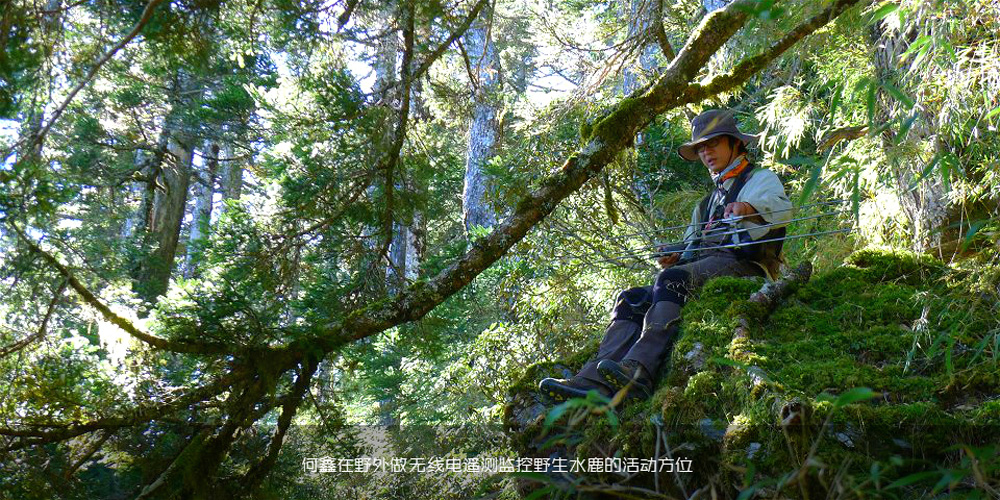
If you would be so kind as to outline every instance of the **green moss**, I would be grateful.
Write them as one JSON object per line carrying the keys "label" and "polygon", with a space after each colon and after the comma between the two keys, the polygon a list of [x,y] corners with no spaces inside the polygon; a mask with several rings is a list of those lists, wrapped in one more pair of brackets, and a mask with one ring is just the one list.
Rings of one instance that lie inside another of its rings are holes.
{"label": "green moss", "polygon": [[[819,438],[815,459],[831,468],[850,462],[849,474],[867,475],[872,465],[897,455],[944,463],[956,457],[947,449],[959,442],[986,442],[1000,421],[1000,368],[993,360],[992,344],[998,325],[995,289],[983,288],[974,273],[955,273],[934,259],[906,252],[867,249],[850,256],[845,266],[820,274],[792,294],[769,315],[746,300],[762,283],[733,277],[710,280],[684,308],[680,334],[669,365],[677,367],[662,377],[650,401],[628,406],[616,431],[602,424],[586,432],[588,453],[621,453],[625,456],[651,456],[657,437],[650,419],[659,416],[671,446],[682,446],[701,470],[690,481],[726,481],[743,485],[743,476],[733,470],[753,464],[757,480],[775,480],[797,469]],[[835,410],[831,403],[816,401],[820,393],[841,394],[855,387],[870,387],[879,397]],[[798,401],[809,410],[799,425],[781,429],[781,410],[790,401]],[[711,361],[725,357],[759,367],[774,383],[753,384],[745,370]],[[733,338],[737,315],[752,320],[748,337]],[[704,432],[707,421],[727,429],[722,442]],[[701,365],[683,358],[699,343]],[[808,487],[823,490],[816,471],[810,471]],[[674,487],[661,478],[660,492]],[[754,458],[747,458],[751,444]]]}
{"label": "green moss", "polygon": [[565,378],[574,374],[590,359],[596,354],[599,345],[599,341],[594,341],[586,348],[580,350],[570,358],[556,362],[547,361],[529,365],[524,371],[509,387],[508,392],[514,394],[535,391],[540,381],[546,377]]}
{"label": "green moss", "polygon": [[581,141],[583,143],[587,142],[590,138],[593,131],[593,123],[584,119],[581,123],[579,132]]}
{"label": "green moss", "polygon": [[580,134],[582,142],[586,142],[595,137],[599,138],[606,143],[611,143],[616,142],[621,139],[622,131],[627,129],[629,120],[632,120],[640,104],[640,100],[629,98],[625,98],[620,101],[610,113],[596,120],[591,124],[585,120],[581,126]]}
{"label": "green moss", "polygon": [[993,400],[982,404],[965,417],[981,426],[995,428],[1000,426],[1000,400]]}
{"label": "green moss", "polygon": [[705,399],[711,397],[715,397],[721,386],[719,374],[713,371],[703,371],[689,378],[684,394],[687,398]]}
{"label": "green moss", "polygon": [[899,249],[867,248],[858,251],[849,256],[845,263],[866,270],[870,277],[878,281],[889,281],[898,280],[909,283],[918,284],[926,280],[940,275],[946,268],[942,262],[928,255],[914,253]]}
{"label": "green moss", "polygon": [[759,352],[760,350],[753,340],[743,337],[741,338],[734,338],[731,342],[727,353],[727,357],[732,360],[747,365],[757,365],[765,363],[767,360],[766,356]]}
{"label": "green moss", "polygon": [[726,309],[726,315],[733,318],[744,318],[749,322],[751,327],[759,325],[767,315],[767,310],[764,305],[756,302],[752,302],[748,300],[736,300]]}
{"label": "green moss", "polygon": [[[697,295],[697,308],[704,309],[710,308],[718,312],[725,311],[726,307],[734,301],[747,299],[750,295],[759,290],[763,283],[763,279],[755,278],[726,277],[713,278],[705,283]],[[687,315],[688,308],[693,304],[689,304],[684,310]]]}

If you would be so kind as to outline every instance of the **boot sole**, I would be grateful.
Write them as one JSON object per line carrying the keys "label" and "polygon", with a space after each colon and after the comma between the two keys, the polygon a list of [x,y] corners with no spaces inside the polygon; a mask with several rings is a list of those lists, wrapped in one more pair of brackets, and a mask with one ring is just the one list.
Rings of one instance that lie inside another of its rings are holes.
{"label": "boot sole", "polygon": [[597,390],[596,388],[592,389],[582,389],[576,388],[555,382],[547,383],[543,380],[539,385],[539,392],[545,397],[554,402],[564,402],[570,399],[577,398],[586,398],[587,394],[590,390]]}
{"label": "boot sole", "polygon": [[598,364],[597,369],[604,379],[613,389],[616,393],[627,387],[629,388],[625,398],[630,400],[647,399],[651,396],[651,390],[648,384],[639,381],[634,379],[615,367],[610,367],[603,362]]}

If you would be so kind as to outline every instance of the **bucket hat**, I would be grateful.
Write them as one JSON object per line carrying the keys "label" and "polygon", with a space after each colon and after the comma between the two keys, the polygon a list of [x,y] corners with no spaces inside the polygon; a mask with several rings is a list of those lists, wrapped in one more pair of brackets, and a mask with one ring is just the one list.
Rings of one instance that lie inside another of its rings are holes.
{"label": "bucket hat", "polygon": [[692,132],[692,139],[678,148],[679,155],[689,161],[698,161],[698,156],[696,149],[699,144],[721,135],[727,135],[735,137],[741,140],[748,146],[757,142],[757,136],[743,133],[739,130],[732,112],[728,110],[709,110],[702,113],[691,120]]}

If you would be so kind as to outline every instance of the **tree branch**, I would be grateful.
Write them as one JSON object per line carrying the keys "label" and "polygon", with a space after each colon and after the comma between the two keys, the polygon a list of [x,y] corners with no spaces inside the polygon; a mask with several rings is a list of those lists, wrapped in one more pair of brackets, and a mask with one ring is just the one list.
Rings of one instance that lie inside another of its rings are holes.
{"label": "tree branch", "polygon": [[502,256],[536,224],[544,218],[564,199],[595,175],[632,141],[636,134],[657,115],[675,107],[686,85],[706,63],[711,55],[742,26],[746,19],[743,9],[754,0],[740,0],[707,16],[669,67],[652,88],[639,90],[623,101],[597,124],[582,148],[567,159],[560,169],[543,181],[541,187],[524,198],[506,220],[494,228],[492,233],[477,242],[466,254],[429,281],[420,281],[409,286],[389,303],[379,302],[355,311],[342,320],[321,328],[314,336],[292,343],[287,350],[302,357],[314,347],[328,352],[346,343],[372,335],[399,324],[418,319],[463,287]]}
{"label": "tree branch", "polygon": [[306,392],[319,365],[319,359],[306,359],[303,364],[293,387],[286,396],[282,405],[282,410],[276,427],[268,446],[268,451],[264,458],[244,474],[239,482],[241,488],[248,493],[254,490],[263,480],[275,464],[286,433],[296,412],[303,401]]}
{"label": "tree branch", "polygon": [[360,0],[347,0],[346,3],[344,12],[338,17],[338,31],[344,27],[348,22],[353,12],[360,3]]}
{"label": "tree branch", "polygon": [[715,77],[707,85],[691,84],[682,97],[682,104],[698,102],[713,95],[730,90],[743,83],[752,76],[766,67],[775,59],[799,41],[834,19],[848,9],[859,3],[863,5],[869,4],[873,0],[837,0],[818,14],[798,26],[775,43],[765,52],[745,59],[740,62],[729,72]]}
{"label": "tree branch", "polygon": [[[488,0],[479,0],[459,26],[449,34],[448,38],[436,47],[413,71],[411,75],[411,82],[419,79],[429,70],[433,63],[443,55],[450,46],[458,41],[460,50],[464,53],[464,48],[462,48],[459,38],[465,34],[483,9],[487,4]],[[385,88],[386,91],[390,90],[401,82],[393,82]]]}
{"label": "tree branch", "polygon": [[10,225],[18,236],[31,251],[39,255],[59,272],[82,299],[100,312],[105,319],[139,340],[157,348],[178,353],[197,354],[223,354],[230,351],[224,344],[188,341],[174,341],[155,336],[142,331],[127,319],[115,313],[80,282],[70,270],[57,259],[34,243],[23,231],[11,221]]}
{"label": "tree branch", "polygon": [[426,57],[414,71],[412,75],[413,80],[419,79],[422,75],[428,71],[430,67],[447,49],[453,43],[467,31],[486,5],[488,0],[479,0],[456,30],[451,33],[448,38]]}
{"label": "tree branch", "polygon": [[823,151],[831,148],[842,141],[851,141],[860,138],[868,133],[868,125],[861,126],[852,126],[839,128],[826,133],[818,146],[816,151]]}
{"label": "tree branch", "polygon": [[663,0],[652,0],[654,4],[653,20],[652,29],[656,38],[662,53],[668,62],[674,60],[675,53],[669,42],[662,22],[663,14]]}
{"label": "tree branch", "polygon": [[411,2],[404,2],[403,6],[404,24],[403,28],[404,48],[401,64],[401,78],[402,86],[400,98],[401,103],[396,124],[393,133],[393,141],[387,154],[384,167],[385,173],[385,194],[386,206],[383,221],[384,240],[378,255],[386,255],[393,239],[393,222],[395,218],[393,214],[394,177],[406,135],[410,108],[411,89],[413,80],[411,70],[414,42],[415,18],[414,7]]}
{"label": "tree branch", "polygon": [[115,432],[111,430],[106,430],[101,433],[101,437],[92,443],[90,445],[79,458],[72,463],[70,465],[63,474],[64,479],[70,479],[82,465],[88,461],[104,444]]}
{"label": "tree branch", "polygon": [[[260,405],[261,398],[275,390],[278,379],[286,367],[270,363],[254,363],[247,367],[252,370],[242,378],[242,384],[230,391],[224,406],[224,412],[229,416],[221,426],[203,429],[171,463],[157,479],[145,487],[137,498],[148,498],[153,495],[165,498],[191,498],[195,491],[209,498],[220,497],[215,480],[218,469],[236,439],[238,431],[247,427],[271,409],[269,404]],[[165,485],[170,491],[162,495],[156,491]],[[198,474],[193,476],[189,474],[189,470],[197,470]],[[263,371],[259,371],[260,365],[264,365]],[[175,477],[183,474],[183,478]]]}
{"label": "tree branch", "polygon": [[[130,411],[128,415],[101,419],[83,423],[35,425],[36,429],[0,427],[0,434],[20,439],[1,451],[14,451],[32,446],[61,441],[99,430],[113,430],[155,420],[161,416],[184,408],[222,393],[230,386],[235,378],[235,374],[231,373],[211,383],[189,392],[173,400],[160,405],[140,407]],[[40,430],[36,427],[43,427],[47,430]]]}
{"label": "tree branch", "polygon": [[63,280],[54,294],[48,306],[47,310],[39,327],[38,331],[34,334],[26,338],[0,350],[0,358],[4,357],[25,347],[35,341],[45,336],[47,329],[48,323],[54,311],[57,302],[61,296],[67,285],[67,281]]}
{"label": "tree branch", "polygon": [[59,107],[53,113],[50,119],[30,140],[28,150],[41,144],[48,132],[78,93],[90,82],[102,66],[138,35],[151,18],[154,10],[164,0],[150,0],[145,7],[138,22],[134,26],[132,30],[94,64],[82,80],[72,89]]}

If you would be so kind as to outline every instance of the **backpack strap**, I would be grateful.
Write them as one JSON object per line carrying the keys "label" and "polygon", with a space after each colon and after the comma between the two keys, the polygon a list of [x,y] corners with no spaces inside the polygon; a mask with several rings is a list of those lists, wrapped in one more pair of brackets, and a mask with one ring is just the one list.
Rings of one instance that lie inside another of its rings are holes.
{"label": "backpack strap", "polygon": [[704,223],[714,218],[718,220],[722,218],[725,206],[735,201],[740,192],[745,185],[755,167],[750,163],[735,179],[733,183],[728,190],[724,190],[725,194],[721,205],[714,207],[714,214],[709,209],[709,203],[712,197],[712,192],[702,200],[699,209],[699,213],[701,213],[703,218],[702,222]]}
{"label": "backpack strap", "polygon": [[723,204],[724,206],[735,201],[740,192],[746,184],[755,168],[754,164],[749,164],[736,178],[730,188],[726,193]]}

